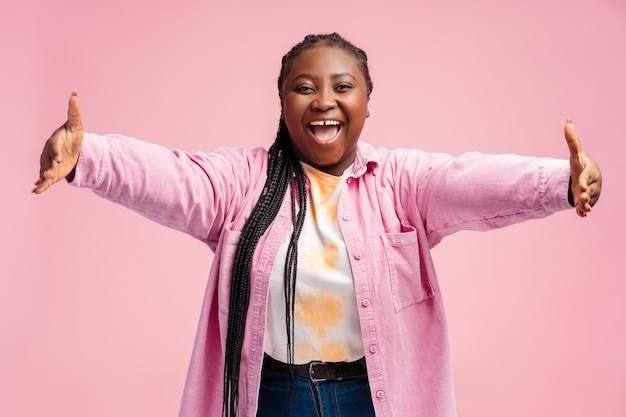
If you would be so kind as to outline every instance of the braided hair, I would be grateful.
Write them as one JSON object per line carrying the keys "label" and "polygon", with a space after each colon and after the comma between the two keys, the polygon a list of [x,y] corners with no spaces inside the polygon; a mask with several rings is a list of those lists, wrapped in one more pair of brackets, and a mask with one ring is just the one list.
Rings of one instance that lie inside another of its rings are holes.
{"label": "braided hair", "polygon": [[[236,417],[238,403],[240,367],[246,319],[249,302],[249,280],[252,258],[259,240],[276,217],[288,188],[291,194],[293,231],[289,244],[285,261],[284,283],[286,308],[286,322],[288,363],[294,364],[294,315],[296,275],[298,255],[298,241],[303,225],[307,207],[305,175],[301,165],[293,151],[291,140],[285,121],[281,118],[274,144],[269,148],[267,176],[264,188],[241,233],[233,265],[229,306],[229,314],[224,367],[224,387],[222,413],[222,417]],[[281,100],[283,83],[291,68],[293,63],[304,50],[322,46],[327,46],[339,48],[349,53],[358,61],[358,65],[366,80],[368,95],[374,87],[369,72],[366,53],[346,40],[336,33],[331,34],[309,35],[283,56],[281,70],[278,79],[278,89]]]}

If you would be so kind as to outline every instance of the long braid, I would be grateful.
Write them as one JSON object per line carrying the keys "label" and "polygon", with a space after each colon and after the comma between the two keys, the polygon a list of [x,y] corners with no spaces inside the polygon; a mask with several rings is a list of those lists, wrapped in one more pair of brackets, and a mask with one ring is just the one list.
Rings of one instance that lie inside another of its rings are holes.
{"label": "long braid", "polygon": [[[289,244],[285,261],[284,283],[286,308],[286,323],[288,362],[294,364],[294,334],[295,328],[294,317],[296,280],[298,253],[298,241],[304,223],[307,207],[305,174],[292,149],[291,140],[285,121],[281,118],[275,142],[269,149],[267,177],[262,193],[243,228],[233,264],[224,368],[224,385],[222,417],[236,417],[239,397],[239,378],[246,319],[249,303],[249,285],[250,269],[254,253],[260,238],[274,220],[283,202],[287,189],[291,186],[293,232]],[[323,45],[340,48],[353,55],[357,60],[366,80],[368,93],[371,93],[373,86],[369,73],[366,54],[363,50],[351,44],[336,33],[321,35],[307,35],[301,43],[295,46],[283,57],[281,70],[278,81],[279,95],[282,99],[282,86],[293,62],[303,50]]]}
{"label": "long braid", "polygon": [[[297,188],[291,187],[292,207],[293,231],[288,248],[285,262],[284,283],[284,289],[286,305],[286,321],[287,341],[288,363],[294,364],[294,347],[293,343],[295,327],[294,322],[295,294],[298,253],[297,243],[303,227],[307,206],[305,179],[305,175],[300,164],[298,164],[298,169],[294,171]],[[296,190],[300,210],[296,213]]]}
{"label": "long braid", "polygon": [[229,315],[225,357],[224,378],[223,416],[235,417],[236,413],[239,390],[238,385],[246,315],[249,303],[249,284],[250,268],[255,248],[260,238],[267,229],[277,214],[293,174],[294,164],[300,167],[291,150],[291,145],[285,123],[281,121],[275,142],[270,149],[268,155],[268,176],[261,195],[243,228],[234,259],[229,306]]}

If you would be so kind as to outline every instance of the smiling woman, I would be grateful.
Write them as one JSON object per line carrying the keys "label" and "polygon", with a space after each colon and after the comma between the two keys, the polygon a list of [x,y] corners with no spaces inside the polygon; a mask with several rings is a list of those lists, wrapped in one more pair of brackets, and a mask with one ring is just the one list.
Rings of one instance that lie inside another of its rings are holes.
{"label": "smiling woman", "polygon": [[366,119],[372,86],[365,52],[334,33],[308,36],[283,57],[278,87],[282,110],[276,139],[270,149],[221,148],[213,152],[188,154],[118,135],[97,136],[83,131],[80,103],[75,94],[70,98],[67,122],[46,141],[41,159],[41,171],[34,190],[38,195],[63,178],[167,226],[180,230],[206,243],[215,253],[181,407],[181,416],[320,416],[407,416],[452,417],[456,415],[446,323],[442,299],[430,251],[445,237],[460,230],[488,230],[542,217],[573,207],[584,218],[601,193],[601,173],[596,163],[583,150],[570,120],[564,128],[569,160],[469,153],[457,157],[414,150],[377,149],[359,140]]}

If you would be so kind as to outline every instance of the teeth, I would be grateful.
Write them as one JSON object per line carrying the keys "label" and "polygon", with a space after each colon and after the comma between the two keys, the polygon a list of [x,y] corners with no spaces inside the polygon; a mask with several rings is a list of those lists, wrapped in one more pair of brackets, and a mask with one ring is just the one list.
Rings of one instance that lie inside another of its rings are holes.
{"label": "teeth", "polygon": [[314,121],[309,124],[312,126],[317,126],[328,125],[326,126],[333,125],[339,125],[340,123],[339,121],[331,120],[320,121],[322,120],[318,121]]}

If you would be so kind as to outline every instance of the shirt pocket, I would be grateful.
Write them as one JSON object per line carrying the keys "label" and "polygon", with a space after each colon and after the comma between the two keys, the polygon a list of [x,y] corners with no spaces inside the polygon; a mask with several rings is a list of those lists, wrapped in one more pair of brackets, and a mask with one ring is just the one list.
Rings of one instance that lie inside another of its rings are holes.
{"label": "shirt pocket", "polygon": [[421,270],[417,230],[404,219],[402,223],[402,233],[386,233],[382,235],[388,266],[391,290],[395,309],[398,312],[410,306],[434,297],[434,290],[428,278]]}
{"label": "shirt pocket", "polygon": [[219,263],[219,274],[217,286],[218,286],[219,308],[220,312],[227,315],[229,311],[230,293],[232,278],[232,273],[238,245],[241,235],[241,231],[232,229],[233,225],[231,222],[225,229],[223,239],[220,249],[220,254],[216,253],[215,258]]}

